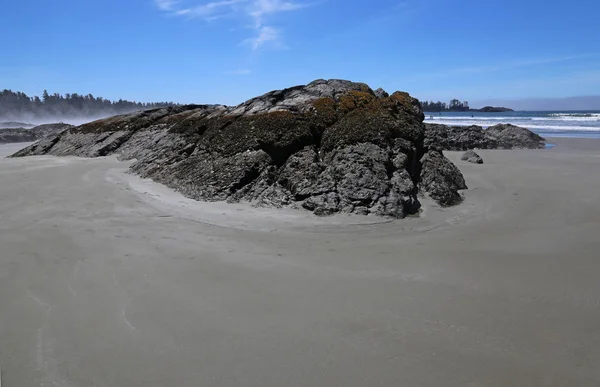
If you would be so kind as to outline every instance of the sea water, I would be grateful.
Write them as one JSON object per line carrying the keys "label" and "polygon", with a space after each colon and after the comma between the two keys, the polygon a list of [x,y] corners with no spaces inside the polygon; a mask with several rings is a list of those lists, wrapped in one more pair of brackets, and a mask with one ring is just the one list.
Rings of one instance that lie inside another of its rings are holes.
{"label": "sea water", "polygon": [[513,112],[493,113],[469,112],[459,112],[425,113],[425,122],[449,125],[475,125],[487,127],[502,123],[515,125],[527,128],[543,137],[600,138],[600,111],[570,111],[566,112],[556,111],[517,111]]}

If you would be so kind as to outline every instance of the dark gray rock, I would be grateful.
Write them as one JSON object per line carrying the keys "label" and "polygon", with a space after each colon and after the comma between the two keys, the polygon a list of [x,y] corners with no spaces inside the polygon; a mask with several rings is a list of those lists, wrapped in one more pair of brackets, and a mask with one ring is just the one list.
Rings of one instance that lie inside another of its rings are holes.
{"label": "dark gray rock", "polygon": [[425,139],[424,144],[427,149],[452,150],[459,151],[473,149],[511,149],[515,148],[536,149],[545,147],[545,139],[525,128],[520,127],[508,124],[500,124],[484,129],[479,126],[451,126],[427,123],[425,126]]}
{"label": "dark gray rock", "polygon": [[486,135],[491,138],[497,141],[499,148],[510,149],[518,148],[525,149],[540,149],[545,148],[545,139],[525,128],[524,128],[509,124],[497,124],[499,125],[492,126],[486,129]]}
{"label": "dark gray rock", "polygon": [[429,149],[452,150],[485,149],[493,149],[498,146],[497,141],[493,138],[489,138],[481,126],[450,126],[438,124],[431,124],[427,123],[425,133],[425,146]]}
{"label": "dark gray rock", "polygon": [[443,155],[441,151],[429,150],[421,160],[422,166],[420,186],[423,191],[428,194],[433,199],[443,206],[449,206],[462,202],[462,197],[458,191],[467,189],[464,178],[459,169]]}
{"label": "dark gray rock", "polygon": [[67,129],[73,127],[72,125],[61,123],[56,124],[50,124],[40,125],[29,129],[25,128],[0,129],[0,144],[5,143],[32,142],[47,138],[48,137],[54,136]]}
{"label": "dark gray rock", "polygon": [[37,136],[30,129],[18,128],[11,129],[0,129],[0,144],[12,143],[25,142],[33,142],[38,140]]}
{"label": "dark gray rock", "polygon": [[[440,154],[441,159],[425,158],[427,168],[421,176],[421,158],[425,150],[423,116],[419,102],[406,93],[396,92],[391,95],[373,91],[365,84],[339,80],[318,80],[309,84],[271,92],[234,107],[215,105],[194,105],[157,109],[108,118],[73,128],[18,152],[15,156],[43,154],[94,157],[116,154],[121,160],[136,159],[130,169],[144,178],[150,178],[177,190],[190,198],[201,200],[247,201],[259,206],[304,208],[320,216],[340,212],[401,218],[418,210],[418,183],[444,206],[457,202],[451,195],[456,194],[459,171]],[[433,171],[439,166],[443,169],[439,172]]]}
{"label": "dark gray rock", "polygon": [[476,152],[472,150],[468,150],[462,155],[461,160],[477,164],[483,164],[483,160]]}
{"label": "dark gray rock", "polygon": [[379,98],[384,98],[389,97],[389,95],[383,88],[379,88],[374,91],[375,96]]}

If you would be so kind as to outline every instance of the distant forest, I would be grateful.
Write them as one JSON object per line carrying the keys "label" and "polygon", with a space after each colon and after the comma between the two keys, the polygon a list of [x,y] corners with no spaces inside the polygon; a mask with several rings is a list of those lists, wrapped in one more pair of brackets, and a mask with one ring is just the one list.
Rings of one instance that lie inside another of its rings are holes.
{"label": "distant forest", "polygon": [[37,96],[30,97],[24,93],[4,89],[0,94],[0,119],[25,119],[30,120],[41,119],[49,117],[59,118],[93,117],[108,116],[146,109],[176,105],[172,102],[165,102],[143,103],[124,100],[112,101],[99,97],[95,97],[91,94],[85,95],[80,95],[76,93],[62,95],[57,93],[49,94],[45,89],[41,98]]}
{"label": "distant forest", "polygon": [[462,101],[462,102],[457,99],[452,99],[449,104],[442,102],[425,101],[421,103],[423,111],[428,112],[433,112],[456,111],[469,111],[470,109],[468,101]]}

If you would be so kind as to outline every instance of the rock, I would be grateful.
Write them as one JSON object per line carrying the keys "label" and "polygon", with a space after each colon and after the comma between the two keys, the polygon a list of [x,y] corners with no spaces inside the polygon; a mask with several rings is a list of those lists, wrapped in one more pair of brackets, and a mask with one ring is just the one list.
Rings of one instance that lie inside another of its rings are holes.
{"label": "rock", "polygon": [[32,142],[52,136],[74,126],[67,124],[60,123],[58,124],[49,124],[37,126],[30,129],[24,128],[0,129],[0,144],[5,143]]}
{"label": "rock", "polygon": [[462,155],[461,160],[477,164],[483,164],[483,160],[476,152],[472,150],[468,150]]}
{"label": "rock", "polygon": [[493,149],[497,147],[497,141],[493,138],[486,136],[486,133],[481,126],[449,126],[438,124],[431,124],[427,123],[425,126],[425,141],[424,143],[427,148],[438,148],[442,150],[457,150],[480,149]]}
{"label": "rock", "polygon": [[441,151],[430,150],[425,154],[421,160],[422,166],[420,186],[423,191],[428,194],[433,199],[443,206],[450,206],[461,202],[462,200],[459,190],[467,189],[464,178],[458,168],[444,156]]}
{"label": "rock", "polygon": [[10,143],[27,142],[33,142],[38,139],[36,135],[29,129],[17,128],[12,129],[0,129],[0,144]]}
{"label": "rock", "polygon": [[73,125],[62,123],[54,123],[50,124],[45,124],[36,126],[30,129],[39,139],[45,138],[56,135],[60,133],[65,130],[73,127]]}
{"label": "rock", "polygon": [[379,98],[384,98],[389,97],[389,95],[383,88],[379,88],[374,91],[375,96]]}
{"label": "rock", "polygon": [[[24,149],[13,156],[44,154],[94,157],[116,154],[121,160],[136,159],[130,169],[144,178],[150,178],[197,200],[247,201],[259,206],[303,208],[321,216],[340,212],[401,218],[417,211],[420,206],[418,199],[419,182],[432,197],[444,205],[455,204],[460,173],[441,153],[424,159],[427,167],[421,176],[421,158],[425,152],[423,116],[419,102],[406,93],[396,92],[390,95],[381,91],[375,92],[364,84],[341,80],[318,80],[306,85],[270,92],[233,107],[218,105],[192,105],[156,109],[108,118],[73,128]],[[434,171],[439,166],[444,170]]]}
{"label": "rock", "polygon": [[267,113],[277,111],[301,111],[311,108],[311,102],[320,98],[336,98],[341,95],[353,91],[367,93],[374,96],[374,92],[365,83],[357,83],[345,80],[326,80],[320,79],[312,82],[305,86],[298,86],[280,90],[273,91],[247,101],[232,109],[231,114],[248,114]]}
{"label": "rock", "polygon": [[525,149],[538,149],[545,148],[545,139],[527,129],[509,124],[497,124],[499,125],[492,126],[486,129],[486,136],[497,141],[498,147],[506,149],[520,148]]}
{"label": "rock", "polygon": [[545,147],[545,139],[527,129],[508,124],[500,124],[484,129],[479,126],[449,126],[437,124],[431,124],[427,123],[425,126],[425,139],[424,144],[427,149],[454,150],[461,151],[471,149],[511,149],[515,148],[536,149]]}

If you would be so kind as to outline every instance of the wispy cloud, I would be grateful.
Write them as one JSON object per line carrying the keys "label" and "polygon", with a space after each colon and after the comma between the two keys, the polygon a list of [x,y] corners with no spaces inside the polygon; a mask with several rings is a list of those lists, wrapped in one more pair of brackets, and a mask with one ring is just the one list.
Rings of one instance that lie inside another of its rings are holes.
{"label": "wispy cloud", "polygon": [[600,54],[595,53],[593,54],[588,54],[554,57],[538,58],[520,59],[497,64],[488,66],[474,67],[455,69],[450,72],[457,73],[467,73],[465,74],[494,72],[519,68],[529,67],[539,65],[564,62],[579,59],[581,59],[599,56]]}
{"label": "wispy cloud", "polygon": [[154,0],[155,4],[160,10],[165,11],[172,11],[176,6],[179,1],[175,0]]}
{"label": "wispy cloud", "polygon": [[247,39],[242,42],[242,45],[250,46],[254,50],[258,50],[263,46],[268,43],[272,43],[278,48],[286,48],[281,39],[280,32],[276,29],[272,27],[268,26],[260,26],[258,29],[258,34],[255,36]]}
{"label": "wispy cloud", "polygon": [[249,13],[255,20],[257,28],[261,27],[263,23],[263,19],[268,15],[283,12],[293,11],[310,6],[310,4],[302,4],[290,1],[272,0],[254,0],[250,5],[249,9]]}
{"label": "wispy cloud", "polygon": [[536,66],[555,63],[567,62],[579,59],[591,58],[600,56],[600,53],[587,53],[587,54],[563,56],[551,57],[518,59],[494,64],[480,66],[456,68],[444,70],[437,72],[420,74],[416,74],[405,80],[408,81],[421,81],[426,79],[439,78],[448,78],[465,75],[469,75],[491,73],[522,68],[534,67]]}
{"label": "wispy cloud", "polygon": [[271,17],[279,13],[296,11],[313,5],[289,0],[221,0],[209,2],[197,2],[192,5],[183,6],[181,1],[171,0],[154,0],[158,9],[173,16],[193,18],[200,18],[207,21],[211,21],[238,14],[247,26],[248,18],[252,21],[250,29],[254,30],[254,35],[242,41],[242,45],[248,46],[253,50],[258,50],[267,45],[274,48],[287,48],[283,42],[281,29],[274,27],[270,22]]}
{"label": "wispy cloud", "polygon": [[173,13],[178,16],[199,17],[208,20],[215,20],[229,14],[236,12],[238,5],[247,1],[248,0],[222,0],[198,5],[186,8],[179,9]]}

